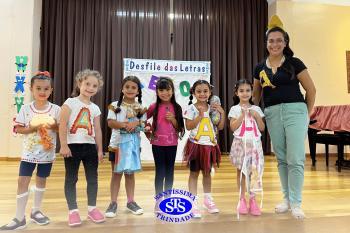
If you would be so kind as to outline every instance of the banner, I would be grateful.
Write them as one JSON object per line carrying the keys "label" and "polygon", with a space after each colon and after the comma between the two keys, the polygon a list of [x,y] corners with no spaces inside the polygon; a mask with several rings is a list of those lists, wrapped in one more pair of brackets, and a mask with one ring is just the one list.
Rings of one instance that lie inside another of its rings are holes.
{"label": "banner", "polygon": [[[124,61],[124,78],[131,75],[136,76],[140,79],[142,86],[142,104],[147,108],[156,101],[156,94],[155,90],[157,81],[158,81],[159,77],[167,77],[173,79],[175,90],[175,96],[177,103],[179,103],[183,111],[187,108],[190,94],[190,89],[194,82],[200,79],[206,80],[210,82],[210,61],[184,61],[162,60],[139,59],[125,58]],[[153,156],[150,142],[148,140],[142,132],[141,135],[141,160],[153,160]],[[183,149],[188,137],[188,133],[187,131],[183,139],[179,141],[177,151],[176,160],[182,160],[182,155]]]}

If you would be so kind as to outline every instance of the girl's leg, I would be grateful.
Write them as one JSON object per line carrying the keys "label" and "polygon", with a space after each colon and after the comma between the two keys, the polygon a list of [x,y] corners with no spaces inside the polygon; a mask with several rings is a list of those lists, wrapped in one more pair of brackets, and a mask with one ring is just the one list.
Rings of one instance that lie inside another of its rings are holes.
{"label": "girl's leg", "polygon": [[87,185],[88,206],[89,211],[91,211],[96,207],[96,203],[98,187],[98,172],[97,174],[98,166],[98,158],[96,149],[92,151],[86,151],[83,156],[82,161],[84,166],[85,174]]}
{"label": "girl's leg", "polygon": [[203,183],[204,199],[204,206],[208,211],[210,213],[218,213],[219,211],[214,202],[211,193],[211,175],[212,174],[208,173],[207,174],[202,171],[203,178],[202,185]]}
{"label": "girl's leg", "polygon": [[127,197],[127,202],[129,203],[134,201],[134,197],[135,183],[135,178],[134,174],[124,174],[125,180],[125,185]]}
{"label": "girl's leg", "polygon": [[114,172],[114,168],[115,164],[113,160],[111,163],[111,167],[112,171],[111,174],[110,191],[111,199],[111,203],[117,203],[117,199],[120,188],[120,184],[123,174],[117,173]]}
{"label": "girl's leg", "polygon": [[66,200],[70,211],[78,209],[77,203],[76,200],[76,184],[78,180],[78,173],[81,159],[77,157],[67,157],[69,158],[64,158],[65,168],[65,181],[64,188]]}
{"label": "girl's leg", "polygon": [[152,145],[152,149],[155,165],[155,195],[156,195],[164,191],[164,179],[166,175],[166,164],[167,156],[168,156],[165,152],[167,151],[160,146]]}
{"label": "girl's leg", "polygon": [[15,216],[17,220],[21,221],[24,219],[25,215],[25,211],[28,199],[29,194],[28,192],[28,188],[31,178],[31,176],[19,176],[18,181],[17,197],[15,198],[17,199],[16,204],[17,202],[16,209],[16,214]]}
{"label": "girl's leg", "polygon": [[111,172],[111,176],[110,189],[111,201],[106,211],[105,212],[105,216],[111,218],[115,217],[117,212],[117,199],[120,188],[120,184],[123,173],[115,173],[114,170],[115,162],[114,164],[114,160],[115,159],[111,160],[111,167],[112,171]]}
{"label": "girl's leg", "polygon": [[25,215],[25,210],[28,199],[29,194],[28,191],[28,187],[34,170],[36,166],[36,164],[23,161],[21,161],[19,171],[18,185],[17,192],[16,220],[22,221],[24,219]]}
{"label": "girl's leg", "polygon": [[241,170],[239,169],[237,169],[237,190],[241,190],[240,196],[241,198],[245,198],[246,186],[246,181],[245,176],[246,175],[242,174],[242,180],[240,180],[241,178]]}
{"label": "girl's leg", "polygon": [[165,181],[164,190],[168,190],[173,188],[174,174],[174,168],[176,156],[177,148],[177,146],[170,146],[165,150],[167,151],[166,158],[165,163],[166,161],[165,177]]}
{"label": "girl's leg", "polygon": [[143,214],[143,210],[134,200],[135,181],[135,177],[134,174],[124,174],[125,178],[125,185],[127,196],[128,201],[127,205],[127,209],[133,213],[133,214],[138,215]]}
{"label": "girl's leg", "polygon": [[206,174],[203,172],[202,171],[203,178],[202,182],[203,186],[203,189],[204,193],[211,193],[211,175],[210,173]]}
{"label": "girl's leg", "polygon": [[[39,211],[40,211],[41,206],[45,190],[47,177],[50,175],[52,167],[52,163],[47,163],[45,164],[39,164],[38,163],[37,168],[36,185],[34,195],[34,204],[32,210],[32,214],[36,215],[35,213]],[[45,224],[49,223],[48,218],[46,219],[48,220],[42,221],[38,224]],[[44,216],[40,214],[42,218],[39,220],[42,220]]]}
{"label": "girl's leg", "polygon": [[245,198],[246,186],[246,179],[244,174],[243,173],[241,178],[241,170],[239,169],[237,169],[237,190],[240,190],[240,197],[238,209],[239,214],[248,214],[249,210],[248,209],[247,203]]}
{"label": "girl's leg", "polygon": [[197,189],[198,181],[199,171],[190,171],[190,174],[188,182],[189,190],[189,192],[196,196],[197,196]]}
{"label": "girl's leg", "polygon": [[[200,210],[198,206],[198,202],[197,189],[198,181],[199,171],[190,171],[189,180],[188,179],[189,192],[193,194],[196,198],[193,204],[192,213],[195,219],[196,218],[201,218],[201,214]],[[191,162],[190,165],[191,167]]]}

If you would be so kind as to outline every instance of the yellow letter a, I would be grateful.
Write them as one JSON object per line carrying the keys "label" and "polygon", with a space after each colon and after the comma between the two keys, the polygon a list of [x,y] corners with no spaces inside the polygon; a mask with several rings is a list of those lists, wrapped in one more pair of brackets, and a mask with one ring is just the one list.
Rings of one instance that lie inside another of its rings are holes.
{"label": "yellow letter a", "polygon": [[215,140],[214,131],[211,126],[209,118],[205,117],[204,119],[203,117],[198,128],[198,131],[196,137],[195,135],[195,140],[197,140],[197,141],[203,136],[209,136],[211,141],[214,143],[215,143]]}

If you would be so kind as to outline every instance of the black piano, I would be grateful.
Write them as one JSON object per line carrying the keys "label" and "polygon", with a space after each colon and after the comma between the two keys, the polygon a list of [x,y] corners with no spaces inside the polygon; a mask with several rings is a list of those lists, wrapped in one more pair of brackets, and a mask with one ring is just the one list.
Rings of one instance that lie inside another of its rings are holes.
{"label": "black piano", "polygon": [[[337,150],[338,158],[337,163],[338,171],[340,172],[343,166],[344,167],[350,168],[350,161],[344,159],[344,148],[346,145],[350,145],[350,105],[338,105],[334,106],[315,106],[312,113],[310,117],[310,122],[308,130],[308,134],[310,154],[312,161],[312,165],[315,166],[316,164],[316,143],[325,144],[326,162],[327,167],[328,165],[329,153],[329,145],[337,145]],[[322,131],[329,131],[327,132],[320,132]]]}

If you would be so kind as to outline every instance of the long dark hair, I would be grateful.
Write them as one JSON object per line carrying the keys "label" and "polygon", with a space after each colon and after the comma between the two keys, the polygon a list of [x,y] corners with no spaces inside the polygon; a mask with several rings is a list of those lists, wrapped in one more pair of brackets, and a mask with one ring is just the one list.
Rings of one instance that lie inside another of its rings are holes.
{"label": "long dark hair", "polygon": [[[281,28],[279,27],[275,27],[267,31],[266,36],[266,42],[267,44],[269,34],[272,32],[278,32],[282,33],[286,45],[283,51],[283,52],[284,57],[285,55],[286,61],[290,59],[294,56],[294,52],[292,50],[289,46],[289,43],[290,41],[288,33]],[[281,69],[285,71],[290,74],[291,80],[295,79],[296,77],[295,73],[295,69],[293,65],[289,62],[285,62],[285,64],[281,66]],[[267,54],[267,55],[269,54],[267,49],[266,48]]]}
{"label": "long dark hair", "polygon": [[[137,95],[138,99],[138,103],[142,104],[142,96],[141,83],[139,79],[135,76],[127,76],[122,80],[122,84],[121,85],[123,90],[123,88],[126,82],[130,81],[136,83],[138,87],[138,90],[139,94]],[[120,106],[121,106],[123,99],[124,95],[122,91],[120,93],[119,99],[117,104],[117,108],[115,109],[115,113],[119,113],[121,110]],[[140,119],[142,116],[142,114],[140,113],[138,113],[137,117]]]}
{"label": "long dark hair", "polygon": [[[279,27],[275,27],[273,28],[272,28],[266,32],[266,44],[265,48],[267,47],[267,43],[269,34],[273,32],[278,32],[282,33],[284,40],[286,44],[285,49],[284,47],[283,53],[286,58],[287,59],[294,56],[294,52],[292,50],[289,46],[289,43],[290,41],[288,33],[281,28]],[[269,53],[267,49],[266,50],[266,54],[268,55]]]}
{"label": "long dark hair", "polygon": [[152,130],[153,134],[156,132],[157,128],[158,111],[160,103],[162,102],[158,95],[158,90],[165,90],[172,89],[173,93],[171,97],[170,101],[174,108],[175,112],[175,118],[177,122],[178,126],[176,130],[177,130],[179,138],[182,138],[185,132],[181,106],[176,102],[175,95],[175,91],[173,82],[170,78],[164,77],[159,77],[161,78],[157,81],[156,88],[156,93],[157,97],[155,109],[154,109],[152,117],[153,117]]}
{"label": "long dark hair", "polygon": [[[236,93],[237,93],[238,90],[241,85],[246,84],[250,86],[251,88],[251,90],[253,90],[253,86],[251,82],[249,80],[245,79],[241,79],[237,81],[234,87],[234,92],[233,101],[234,103],[232,104],[236,105],[240,103],[240,100]],[[254,104],[252,100],[252,95],[250,99],[249,98],[249,102],[251,105],[255,105]]]}
{"label": "long dark hair", "polygon": [[191,105],[192,104],[193,96],[195,92],[196,87],[201,84],[206,84],[209,88],[209,89],[211,92],[211,94],[208,99],[208,105],[210,101],[210,100],[213,95],[212,90],[212,86],[208,81],[204,80],[197,80],[192,86],[190,90],[190,98],[189,96],[190,101],[189,101],[188,105]]}

